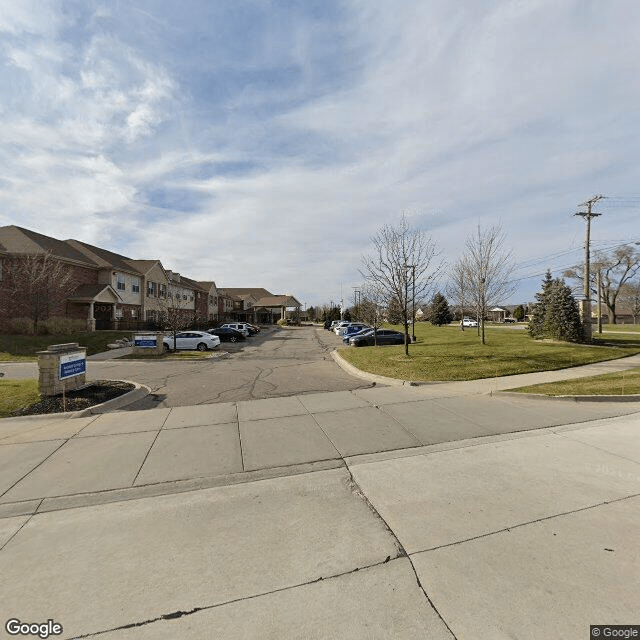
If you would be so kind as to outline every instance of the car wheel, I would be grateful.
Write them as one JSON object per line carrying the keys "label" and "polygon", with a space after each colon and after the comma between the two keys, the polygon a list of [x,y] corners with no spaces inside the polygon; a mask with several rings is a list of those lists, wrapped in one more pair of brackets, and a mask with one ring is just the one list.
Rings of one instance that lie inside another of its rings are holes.
{"label": "car wheel", "polygon": [[197,350],[203,352],[201,351],[206,351],[208,348],[206,344],[204,343],[199,343],[197,346]]}
{"label": "car wheel", "polygon": [[167,343],[163,343],[163,348],[165,352],[168,352],[170,349],[169,345]]}
{"label": "car wheel", "polygon": [[237,342],[238,339],[237,336],[230,336],[229,340],[233,343]]}

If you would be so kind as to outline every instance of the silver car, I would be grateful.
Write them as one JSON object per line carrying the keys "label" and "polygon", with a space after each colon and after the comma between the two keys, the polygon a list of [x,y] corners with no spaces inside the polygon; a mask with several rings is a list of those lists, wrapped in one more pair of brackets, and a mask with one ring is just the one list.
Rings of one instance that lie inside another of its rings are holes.
{"label": "silver car", "polygon": [[[176,334],[176,348],[179,350],[193,350],[204,351],[218,347],[220,343],[219,337],[202,331],[181,331]],[[163,344],[165,351],[174,349],[174,339],[173,334],[165,335],[163,340]]]}

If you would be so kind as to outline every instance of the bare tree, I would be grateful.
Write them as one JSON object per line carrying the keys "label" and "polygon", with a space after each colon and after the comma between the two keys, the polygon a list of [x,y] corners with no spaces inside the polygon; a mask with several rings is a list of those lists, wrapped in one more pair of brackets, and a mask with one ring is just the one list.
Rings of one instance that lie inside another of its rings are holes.
{"label": "bare tree", "polygon": [[373,281],[369,281],[362,286],[360,290],[361,292],[359,310],[360,319],[371,326],[374,330],[374,344],[377,345],[377,331],[381,324],[384,311],[385,301],[385,297],[384,292]]}
{"label": "bare tree", "polygon": [[48,319],[52,311],[57,306],[60,310],[64,309],[64,303],[72,291],[74,281],[72,268],[49,253],[26,255],[15,258],[10,272],[11,284],[9,288],[14,297],[14,304],[16,308],[33,322],[33,332],[37,333],[39,323]]}
{"label": "bare tree", "polygon": [[196,321],[196,313],[194,309],[190,307],[187,297],[183,289],[170,283],[169,287],[158,299],[158,321],[164,330],[173,336],[173,351],[177,352],[177,342],[176,337],[178,333],[193,326]]}
{"label": "bare tree", "polygon": [[431,265],[437,255],[434,241],[422,229],[411,229],[404,214],[397,226],[385,225],[371,240],[374,249],[371,255],[363,256],[360,272],[367,282],[379,288],[388,301],[396,300],[401,304],[405,338],[405,354],[409,355],[409,300],[420,299],[427,297],[443,265]]}
{"label": "bare tree", "polygon": [[466,304],[470,297],[470,286],[468,274],[468,267],[463,256],[452,266],[449,272],[449,283],[446,290],[447,294],[458,306],[460,314],[460,329],[464,332],[464,324],[463,322]]}
{"label": "bare tree", "polygon": [[627,307],[633,318],[634,326],[637,322],[637,319],[640,314],[640,281],[635,282],[627,282],[620,288],[619,301],[624,303]]}
{"label": "bare tree", "polygon": [[511,252],[504,249],[505,238],[500,224],[485,228],[478,225],[477,230],[466,239],[466,251],[463,260],[466,265],[466,280],[469,285],[469,293],[475,307],[478,320],[481,343],[485,345],[485,318],[488,307],[502,302],[512,294],[516,287],[509,281],[514,268]]}
{"label": "bare tree", "polygon": [[[601,291],[602,299],[609,310],[610,322],[616,325],[616,304],[622,288],[640,272],[640,251],[629,245],[624,245],[609,253],[601,252],[596,253],[591,263],[590,285],[593,291],[597,296],[597,275],[599,270],[601,276]],[[582,267],[577,266],[564,272],[564,277],[583,282],[584,277]]]}

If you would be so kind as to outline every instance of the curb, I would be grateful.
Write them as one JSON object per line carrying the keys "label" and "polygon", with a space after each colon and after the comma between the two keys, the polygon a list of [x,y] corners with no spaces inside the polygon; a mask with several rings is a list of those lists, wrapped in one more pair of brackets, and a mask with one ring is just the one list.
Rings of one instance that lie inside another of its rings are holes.
{"label": "curb", "polygon": [[420,382],[396,379],[365,372],[361,370],[349,363],[337,353],[337,350],[333,349],[330,353],[334,361],[345,371],[351,375],[364,379],[377,384],[382,384],[392,386],[408,386],[412,387],[435,384],[440,384],[440,382]]}
{"label": "curb", "polygon": [[640,402],[640,394],[628,395],[564,395],[554,396],[542,394],[524,393],[509,391],[498,391],[490,391],[491,396],[496,395],[542,400],[551,400],[575,402]]}
{"label": "curb", "polygon": [[0,420],[2,424],[9,420],[14,422],[41,421],[55,419],[67,419],[85,417],[92,415],[105,413],[116,410],[143,398],[147,396],[151,392],[150,388],[135,382],[126,380],[121,380],[118,382],[126,382],[134,385],[134,389],[120,396],[88,408],[76,411],[51,413],[26,416],[7,417]]}

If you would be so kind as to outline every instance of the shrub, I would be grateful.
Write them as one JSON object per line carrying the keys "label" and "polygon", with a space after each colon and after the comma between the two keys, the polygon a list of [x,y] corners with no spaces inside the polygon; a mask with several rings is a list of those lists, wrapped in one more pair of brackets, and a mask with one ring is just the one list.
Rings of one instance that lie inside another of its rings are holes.
{"label": "shrub", "polygon": [[10,320],[8,324],[8,333],[12,334],[25,335],[31,335],[34,333],[33,326],[33,321],[29,318],[15,318]]}
{"label": "shrub", "polygon": [[56,334],[69,335],[81,332],[86,331],[86,322],[82,320],[63,317],[58,316],[47,319],[39,324],[39,333],[43,335],[52,335]]}
{"label": "shrub", "polygon": [[280,326],[284,326],[288,324],[287,320],[285,319],[279,319],[277,322],[278,325]]}

